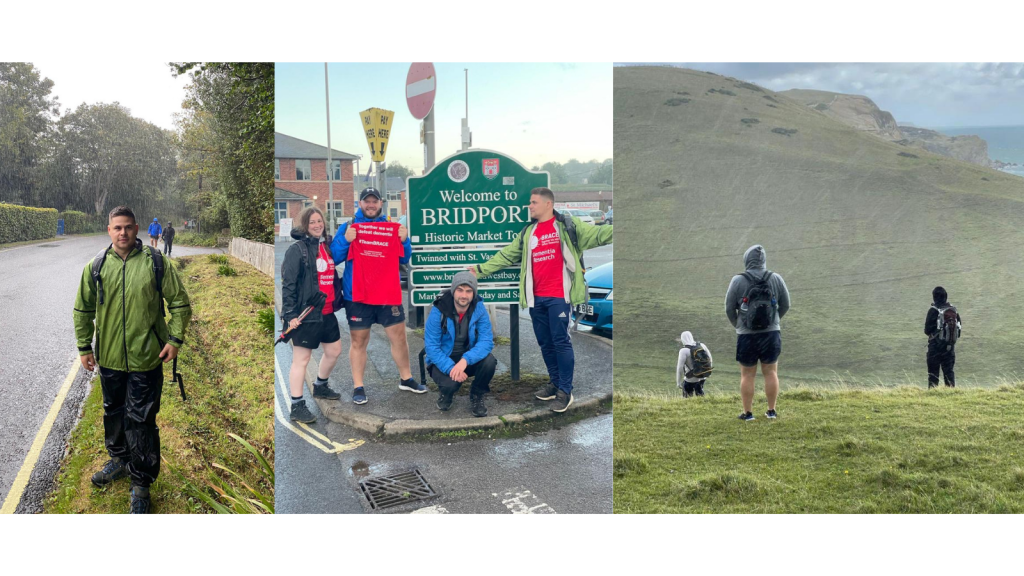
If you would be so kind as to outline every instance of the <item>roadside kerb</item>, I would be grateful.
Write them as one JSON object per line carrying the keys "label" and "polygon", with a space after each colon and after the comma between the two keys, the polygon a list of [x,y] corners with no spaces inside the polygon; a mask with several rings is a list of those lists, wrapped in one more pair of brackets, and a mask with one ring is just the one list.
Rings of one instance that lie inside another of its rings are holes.
{"label": "roadside kerb", "polygon": [[[524,413],[517,413],[479,418],[411,420],[407,419],[387,419],[373,415],[340,410],[337,405],[338,401],[314,398],[320,411],[331,421],[388,438],[431,434],[445,432],[509,428],[525,423],[550,419],[576,412],[598,410],[603,402],[611,402],[613,392],[605,392],[576,399],[565,413],[556,413],[547,408],[541,408]],[[318,361],[311,357],[306,369],[305,383],[311,395],[318,370]]]}

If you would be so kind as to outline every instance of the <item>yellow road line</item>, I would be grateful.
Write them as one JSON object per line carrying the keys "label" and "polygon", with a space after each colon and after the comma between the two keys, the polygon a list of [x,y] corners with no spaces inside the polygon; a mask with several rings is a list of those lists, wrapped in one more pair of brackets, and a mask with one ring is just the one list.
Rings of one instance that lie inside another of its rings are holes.
{"label": "yellow road line", "polygon": [[[279,394],[280,390],[275,384],[275,416],[277,421],[293,432],[302,439],[326,453],[338,453],[357,448],[366,442],[362,440],[353,441],[346,444],[337,443],[303,423],[298,423],[302,430],[297,427],[285,416],[285,412],[282,406]],[[275,354],[275,372],[284,387],[287,383],[277,363]],[[321,439],[322,443],[306,434],[303,430]],[[290,396],[285,401],[290,406]]]}
{"label": "yellow road line", "polygon": [[76,356],[73,367],[68,374],[47,415],[38,431],[25,459],[0,510],[0,514],[13,514],[19,503],[33,471],[38,461],[47,438],[70,389],[81,365],[78,357]]}

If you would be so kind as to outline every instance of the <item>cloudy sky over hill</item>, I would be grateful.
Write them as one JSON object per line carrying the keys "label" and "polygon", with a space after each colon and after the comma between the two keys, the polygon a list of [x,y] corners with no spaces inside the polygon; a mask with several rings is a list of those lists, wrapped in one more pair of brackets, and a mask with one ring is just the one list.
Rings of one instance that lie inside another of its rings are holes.
{"label": "cloudy sky over hill", "polygon": [[776,91],[798,88],[867,95],[883,109],[893,113],[898,122],[911,122],[922,127],[983,126],[1024,126],[1024,63],[948,64],[820,63],[678,63],[673,65],[712,72],[745,80]]}

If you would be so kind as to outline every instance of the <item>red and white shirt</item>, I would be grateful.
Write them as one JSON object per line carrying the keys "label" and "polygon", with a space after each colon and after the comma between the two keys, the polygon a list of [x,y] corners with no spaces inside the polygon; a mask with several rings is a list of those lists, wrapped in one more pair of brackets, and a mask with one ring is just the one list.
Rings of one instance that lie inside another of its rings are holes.
{"label": "red and white shirt", "polygon": [[333,304],[335,296],[334,282],[336,281],[335,264],[325,244],[321,242],[319,245],[318,257],[316,262],[318,274],[318,284],[320,291],[326,295],[326,302],[323,310],[323,314],[332,314],[334,310]]}
{"label": "red and white shirt", "polygon": [[349,224],[357,230],[357,237],[350,245],[347,258],[353,267],[352,280],[352,297],[354,302],[372,305],[384,305],[397,306],[402,304],[402,299],[399,270],[399,260],[404,254],[404,247],[398,236],[399,223],[387,222],[366,222]]}
{"label": "red and white shirt", "polygon": [[538,223],[534,228],[530,241],[532,264],[533,291],[535,297],[545,297],[564,298],[563,273],[564,265],[561,242],[555,226],[555,218]]}

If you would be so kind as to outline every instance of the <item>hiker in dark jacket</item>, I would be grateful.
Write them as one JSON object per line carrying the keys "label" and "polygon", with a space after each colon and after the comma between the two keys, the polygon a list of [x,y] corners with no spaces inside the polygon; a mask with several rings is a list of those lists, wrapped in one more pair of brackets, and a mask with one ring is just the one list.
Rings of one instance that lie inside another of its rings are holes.
{"label": "hiker in dark jacket", "polygon": [[[781,331],[780,320],[790,309],[790,296],[783,277],[766,269],[766,253],[762,245],[753,245],[744,254],[745,273],[734,276],[728,288],[725,305],[726,315],[737,332],[737,350],[736,359],[741,365],[741,392],[743,411],[739,417],[743,421],[753,421],[752,404],[755,391],[754,382],[759,362],[764,379],[768,406],[766,417],[772,419],[777,418],[776,403],[779,388],[777,362],[781,352]],[[768,299],[756,302],[748,301],[752,294],[750,289],[763,280],[770,294]],[[759,309],[765,312],[764,317],[757,314]],[[758,306],[763,302],[765,307]]]}
{"label": "hiker in dark jacket", "polygon": [[[926,360],[928,372],[928,389],[938,387],[939,373],[941,369],[945,386],[954,388],[955,343],[960,334],[961,320],[956,308],[949,304],[946,290],[940,286],[933,289],[933,303],[926,315],[924,330],[929,339]],[[948,328],[944,326],[944,318],[946,310],[951,310]],[[955,313],[955,325],[953,325],[952,317]]]}
{"label": "hiker in dark jacket", "polygon": [[483,395],[490,391],[489,384],[495,372],[497,361],[491,353],[494,346],[492,326],[483,300],[477,293],[477,279],[471,272],[465,271],[456,274],[449,290],[442,292],[434,302],[425,327],[426,364],[432,378],[438,386],[440,394],[436,407],[446,412],[451,406],[454,395],[470,375],[474,378],[470,390],[471,411],[475,417],[487,416]]}
{"label": "hiker in dark jacket", "polygon": [[164,243],[164,255],[170,256],[171,254],[172,246],[176,231],[173,226],[172,222],[168,221],[166,228],[163,229],[162,236]]}
{"label": "hiker in dark jacket", "polygon": [[[341,307],[341,290],[329,248],[332,239],[326,230],[326,222],[322,212],[317,207],[309,207],[301,211],[298,224],[290,234],[297,241],[287,249],[281,269],[282,289],[282,324],[292,331],[293,357],[289,377],[291,402],[290,419],[300,422],[314,422],[315,417],[305,404],[303,387],[306,369],[314,349],[322,346],[323,354],[318,369],[318,376],[313,388],[313,398],[338,399],[341,395],[329,387],[328,380],[342,350],[339,322],[334,312]],[[308,306],[315,306],[301,321],[299,317]]]}
{"label": "hiker in dark jacket", "polygon": [[704,396],[704,386],[707,376],[694,373],[695,369],[694,356],[700,347],[707,360],[707,366],[711,366],[713,361],[710,351],[704,343],[698,343],[688,330],[681,333],[680,340],[682,347],[679,352],[676,373],[677,387],[683,391],[683,397]]}

